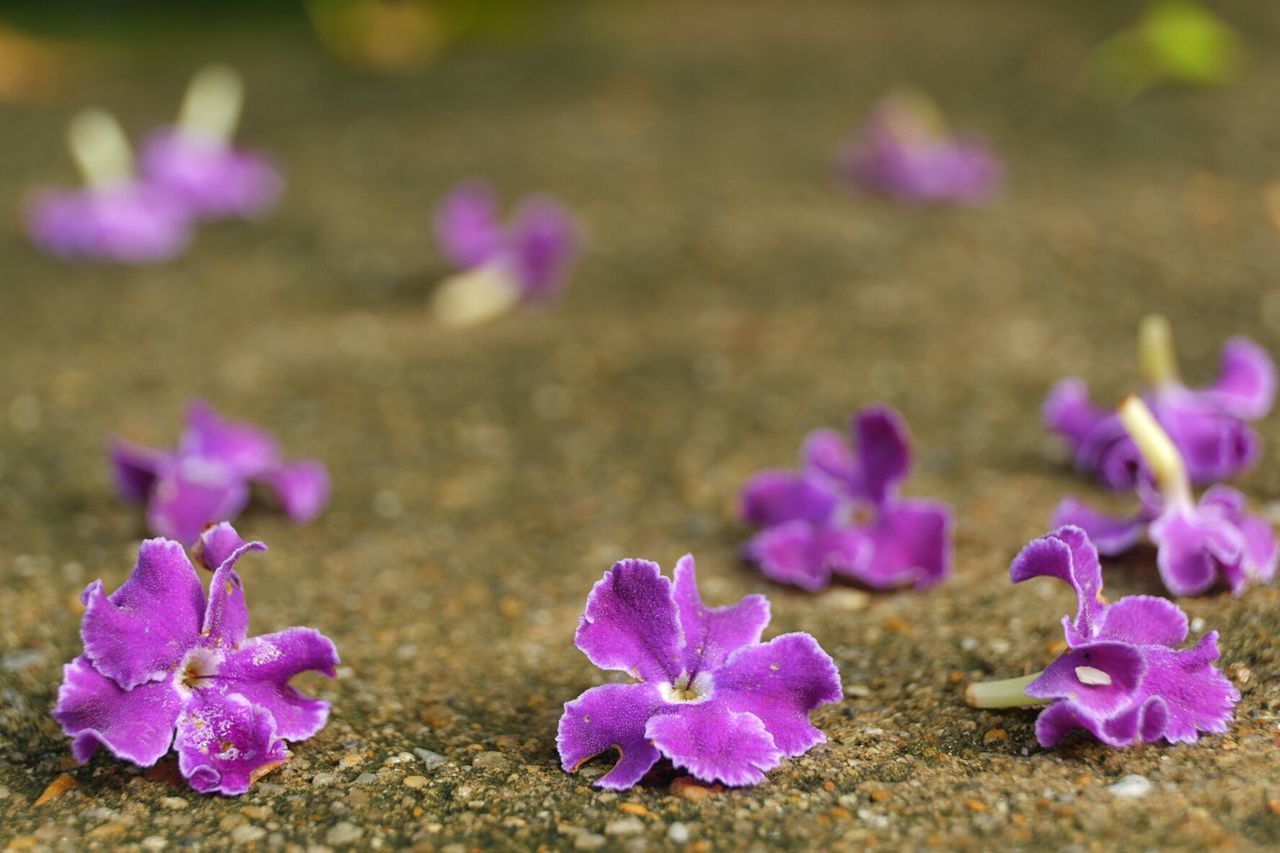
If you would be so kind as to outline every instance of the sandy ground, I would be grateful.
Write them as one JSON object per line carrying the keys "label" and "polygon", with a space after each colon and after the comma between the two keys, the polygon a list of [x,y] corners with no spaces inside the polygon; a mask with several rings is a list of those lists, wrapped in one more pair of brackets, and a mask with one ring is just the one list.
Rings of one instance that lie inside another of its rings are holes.
{"label": "sandy ground", "polygon": [[[347,74],[290,27],[107,53],[104,69],[61,103],[6,109],[0,207],[11,211],[32,184],[71,180],[58,137],[74,105],[107,103],[136,131],[169,114],[187,75],[203,58],[232,58],[251,81],[245,139],[274,152],[289,171],[288,198],[268,223],[209,226],[182,260],[153,269],[78,268],[36,255],[9,222],[0,235],[0,840],[15,849],[193,846],[645,849],[685,843],[702,850],[789,847],[1263,847],[1280,843],[1280,593],[1273,587],[1179,602],[1222,636],[1223,667],[1245,695],[1229,733],[1188,746],[1112,750],[1081,738],[1050,752],[1035,745],[1032,711],[977,712],[961,702],[966,680],[1029,673],[1050,660],[1071,592],[1048,581],[1011,587],[1006,566],[1066,492],[1099,496],[1071,472],[1039,423],[1039,402],[1054,378],[1078,372],[1113,399],[1134,381],[1132,331],[1143,312],[1161,309],[1172,319],[1188,377],[1206,379],[1224,337],[1243,332],[1280,352],[1280,235],[1268,219],[1264,191],[1280,174],[1278,21],[1236,3],[1253,57],[1239,86],[1221,92],[1157,93],[1117,112],[1079,97],[1077,68],[1087,48],[1129,14],[1012,2],[876,4],[804,1],[782,18],[775,3],[616,6],[555,21],[540,39],[454,51],[421,78],[390,80]],[[272,548],[244,568],[255,633],[309,623],[335,638],[345,664],[337,681],[304,681],[335,704],[330,725],[242,799],[202,797],[184,787],[171,760],[145,772],[102,756],[78,768],[49,713],[64,662],[78,652],[76,595],[93,578],[122,583],[144,530],[140,513],[113,497],[102,450],[114,432],[157,445],[174,440],[184,401],[196,395],[274,430],[291,454],[323,457],[337,485],[330,511],[307,528],[252,509],[239,526]],[[623,795],[593,790],[602,762],[573,777],[559,770],[553,738],[562,703],[604,678],[571,644],[588,589],[619,556],[646,556],[668,566],[693,551],[711,604],[762,591],[773,599],[773,633],[811,631],[838,661],[848,698],[815,714],[830,741],[746,791],[691,789],[668,770]],[[769,585],[735,557],[746,533],[732,515],[737,488],[757,468],[792,463],[802,435],[877,399],[902,409],[919,451],[908,491],[950,500],[959,518],[955,577],[927,593],[804,595]],[[442,268],[425,231],[433,203],[459,178],[487,174],[509,195],[546,187],[564,196],[590,227],[591,251],[561,308],[459,333],[433,327],[423,305]],[[1007,196],[991,210],[922,212],[849,196],[830,182],[830,157],[839,138],[881,92],[905,82],[933,91],[960,125],[980,128],[1009,160]],[[1110,593],[1157,592],[1151,552],[1107,565]],[[1241,484],[1259,504],[1280,498],[1280,468],[1273,453]],[[1152,783],[1144,798],[1121,797],[1108,786],[1133,773]],[[77,786],[39,807],[33,801],[62,773]],[[1260,425],[1270,447],[1280,446],[1275,420]]]}

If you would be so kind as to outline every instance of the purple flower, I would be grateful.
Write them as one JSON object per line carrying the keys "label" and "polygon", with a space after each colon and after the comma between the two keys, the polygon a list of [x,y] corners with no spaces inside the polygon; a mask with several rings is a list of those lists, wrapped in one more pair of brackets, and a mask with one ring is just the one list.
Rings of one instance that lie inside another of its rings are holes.
{"label": "purple flower", "polygon": [[25,228],[34,243],[54,255],[71,260],[99,260],[126,263],[153,263],[168,260],[183,252],[190,239],[192,223],[189,211],[168,193],[134,177],[131,149],[121,128],[112,116],[97,109],[78,114],[71,124],[68,144],[84,178],[84,188],[73,190],[43,190],[32,197],[24,210]]}
{"label": "purple flower", "polygon": [[435,218],[435,232],[443,255],[462,272],[442,284],[434,299],[437,313],[447,322],[462,324],[484,321],[519,304],[548,304],[559,294],[579,253],[580,229],[575,219],[559,202],[547,196],[533,196],[521,202],[509,224],[502,223],[496,198],[486,185],[474,182],[461,185],[443,201]]}
{"label": "purple flower", "polygon": [[951,521],[949,508],[939,501],[900,498],[896,488],[910,469],[910,449],[906,429],[899,415],[888,407],[870,406],[859,412],[852,423],[854,450],[845,437],[833,430],[820,430],[807,437],[803,452],[804,467],[799,471],[767,470],[753,476],[743,488],[740,513],[747,522],[762,529],[746,545],[743,553],[771,579],[813,591],[826,588],[837,574],[880,589],[912,584],[921,589],[941,581],[949,574],[951,563]]}
{"label": "purple flower", "polygon": [[188,408],[186,426],[175,451],[151,450],[120,440],[113,442],[110,455],[118,491],[129,501],[147,505],[148,526],[155,533],[190,545],[209,523],[234,519],[248,503],[251,483],[260,483],[275,494],[289,518],[300,523],[310,521],[322,511],[329,497],[329,479],[324,465],[314,459],[284,463],[277,442],[254,426],[224,420],[208,404],[197,401]]}
{"label": "purple flower", "polygon": [[141,171],[148,181],[177,199],[193,213],[203,219],[250,218],[259,215],[275,204],[283,189],[283,181],[278,171],[261,155],[236,148],[231,141],[238,123],[243,99],[243,84],[239,75],[225,66],[210,66],[196,75],[189,85],[177,124],[153,133],[144,146],[141,158]]}
{"label": "purple flower", "polygon": [[977,140],[948,136],[935,105],[920,95],[895,95],[884,99],[872,112],[865,123],[844,146],[839,159],[840,172],[850,181],[870,193],[922,203],[947,203],[980,204],[990,200],[998,191],[1003,175],[1002,166],[986,146]]}
{"label": "purple flower", "polygon": [[[1259,455],[1259,439],[1247,422],[1263,418],[1272,408],[1277,384],[1275,365],[1265,350],[1246,338],[1232,338],[1222,347],[1218,380],[1203,389],[1190,389],[1179,380],[1168,324],[1162,317],[1147,317],[1140,326],[1139,349],[1146,385],[1142,397],[1182,454],[1192,482],[1201,486],[1235,476],[1253,466]],[[1103,484],[1116,489],[1133,488],[1143,467],[1140,454],[1112,411],[1092,404],[1086,383],[1077,377],[1060,380],[1047,397],[1043,412],[1046,425],[1067,440],[1078,470],[1096,475]]]}
{"label": "purple flower", "polygon": [[566,705],[558,727],[557,744],[564,769],[572,773],[591,757],[615,748],[619,753],[618,763],[595,784],[612,790],[632,787],[663,756],[701,780],[732,785],[756,784],[785,757],[799,756],[826,738],[807,718],[812,709],[841,700],[840,676],[832,660],[808,633],[785,634],[763,644],[759,639],[771,616],[767,598],[750,595],[730,607],[707,608],[698,594],[693,557],[686,554],[677,564],[672,583],[654,562],[632,559],[618,561],[593,588],[574,639],[577,646],[600,668],[628,673],[635,683],[609,683],[592,688]]}
{"label": "purple flower", "polygon": [[1113,517],[1093,509],[1072,497],[1065,498],[1054,511],[1054,525],[1075,525],[1087,531],[1101,553],[1114,556],[1134,546],[1145,532],[1158,549],[1157,565],[1164,584],[1174,595],[1195,595],[1207,591],[1222,578],[1237,596],[1251,582],[1268,582],[1275,576],[1277,565],[1277,544],[1269,522],[1247,512],[1244,495],[1229,486],[1214,485],[1195,501],[1182,456],[1146,406],[1137,398],[1127,399],[1116,417],[1144,461],[1143,476],[1138,482],[1139,510],[1132,516]]}
{"label": "purple flower", "polygon": [[1207,633],[1192,649],[1175,649],[1188,635],[1187,616],[1167,599],[1133,595],[1108,604],[1101,595],[1102,581],[1097,551],[1083,530],[1068,525],[1028,544],[1011,564],[1011,579],[1016,583],[1035,577],[1055,577],[1074,587],[1079,605],[1075,618],[1064,617],[1063,624],[1069,650],[1033,677],[971,685],[966,698],[977,707],[1001,707],[1052,702],[1037,718],[1036,735],[1042,746],[1052,747],[1071,730],[1083,727],[1109,746],[1124,747],[1147,741],[1194,742],[1201,732],[1225,732],[1240,694],[1212,663],[1219,658],[1216,632]]}
{"label": "purple flower", "polygon": [[71,741],[75,760],[85,764],[101,745],[118,757],[142,766],[152,765],[174,746],[179,754],[179,770],[196,791],[240,795],[258,778],[290,757],[285,741],[307,740],[327,723],[329,703],[306,696],[288,684],[300,672],[315,670],[333,677],[339,660],[333,642],[312,628],[296,627],[247,639],[248,616],[242,583],[233,566],[246,552],[267,550],[261,542],[244,543],[228,523],[210,528],[201,538],[200,561],[213,572],[207,600],[200,579],[179,542],[162,539],[144,540],[130,578],[108,597],[100,579],[90,584],[81,597],[86,607],[81,629],[85,652],[66,666],[53,715]]}

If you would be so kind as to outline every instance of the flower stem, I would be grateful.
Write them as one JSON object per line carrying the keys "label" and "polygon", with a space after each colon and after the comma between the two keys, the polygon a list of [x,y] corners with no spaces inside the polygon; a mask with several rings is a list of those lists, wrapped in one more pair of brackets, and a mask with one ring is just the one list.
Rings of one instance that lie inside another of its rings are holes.
{"label": "flower stem", "polygon": [[979,708],[1001,708],[1024,707],[1045,704],[1049,701],[1026,696],[1025,688],[1043,673],[1037,672],[1029,675],[994,681],[972,683],[967,686],[964,699],[971,706]]}
{"label": "flower stem", "polygon": [[1182,456],[1166,432],[1140,398],[1129,396],[1121,403],[1118,414],[1123,426],[1136,445],[1144,460],[1156,479],[1160,489],[1166,500],[1191,503],[1192,493]]}
{"label": "flower stem", "polygon": [[1171,328],[1166,318],[1160,315],[1147,315],[1140,323],[1138,335],[1138,353],[1140,370],[1144,379],[1150,387],[1157,388],[1179,380],[1176,354],[1173,347]]}
{"label": "flower stem", "polygon": [[215,63],[199,71],[189,84],[180,107],[178,124],[185,132],[217,144],[225,144],[231,139],[238,125],[243,101],[243,81],[239,74],[228,66]]}
{"label": "flower stem", "polygon": [[127,182],[133,174],[133,156],[126,136],[118,121],[108,112],[98,109],[89,109],[74,115],[68,130],[68,143],[70,151],[87,187],[101,189]]}

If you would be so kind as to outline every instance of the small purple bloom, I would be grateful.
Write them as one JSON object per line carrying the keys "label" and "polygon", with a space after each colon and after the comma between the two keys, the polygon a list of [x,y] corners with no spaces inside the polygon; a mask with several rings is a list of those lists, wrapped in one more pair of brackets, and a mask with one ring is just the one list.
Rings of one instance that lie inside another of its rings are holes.
{"label": "small purple bloom", "polygon": [[326,468],[315,459],[285,463],[277,443],[266,433],[250,425],[224,420],[207,404],[197,401],[188,408],[186,427],[175,451],[151,450],[117,439],[110,452],[117,487],[123,498],[147,506],[148,525],[154,533],[191,545],[209,523],[234,519],[248,503],[251,483],[260,483],[275,494],[289,518],[301,524],[316,518],[327,503],[330,487]]}
{"label": "small purple bloom", "polygon": [[590,689],[566,705],[558,727],[557,744],[564,770],[574,772],[589,759],[613,748],[620,754],[616,765],[595,783],[617,791],[635,785],[662,756],[704,781],[739,786],[757,783],[785,757],[797,757],[826,738],[807,718],[814,708],[841,700],[842,690],[836,665],[808,633],[789,633],[762,644],[759,639],[771,616],[765,597],[751,594],[730,607],[708,608],[698,594],[693,557],[686,554],[677,564],[673,582],[661,574],[658,564],[633,558],[617,562],[593,588],[574,641],[597,667],[628,673],[635,683],[608,683]]}
{"label": "small purple bloom", "polygon": [[1158,549],[1157,565],[1165,586],[1175,595],[1196,595],[1211,589],[1221,578],[1237,596],[1251,583],[1270,581],[1276,574],[1278,551],[1274,534],[1268,521],[1247,511],[1244,495],[1227,485],[1213,485],[1195,502],[1181,454],[1148,409],[1135,397],[1122,404],[1117,419],[1144,461],[1143,478],[1138,481],[1139,510],[1135,515],[1114,517],[1098,511],[1069,496],[1054,510],[1054,525],[1074,525],[1086,531],[1103,555],[1117,555],[1133,547],[1145,533]]}
{"label": "small purple bloom", "polygon": [[853,443],[834,430],[820,430],[807,437],[803,452],[804,467],[799,471],[767,470],[756,475],[742,488],[741,515],[749,524],[764,528],[747,543],[743,552],[771,579],[813,591],[825,589],[836,574],[879,589],[911,584],[920,589],[941,581],[949,574],[951,563],[951,520],[949,508],[940,501],[900,498],[896,488],[910,469],[910,449],[906,429],[899,415],[888,407],[870,406],[859,412],[852,423]]}
{"label": "small purple bloom", "polygon": [[1013,561],[1010,572],[1014,584],[1035,577],[1055,577],[1069,584],[1077,592],[1077,616],[1063,619],[1068,650],[1034,678],[970,686],[970,703],[991,708],[1006,703],[987,702],[1000,684],[1024,685],[1026,698],[1051,702],[1036,722],[1037,739],[1044,747],[1052,747],[1072,729],[1083,728],[1111,747],[1125,747],[1162,738],[1170,742],[1195,742],[1200,732],[1223,733],[1241,696],[1212,662],[1218,659],[1217,632],[1209,632],[1192,649],[1176,649],[1188,636],[1187,616],[1167,599],[1133,595],[1108,604],[1101,594],[1102,580],[1097,551],[1083,530],[1068,525],[1028,544]]}
{"label": "small purple bloom", "polygon": [[296,627],[247,639],[248,617],[242,582],[233,566],[246,552],[267,550],[261,542],[243,542],[228,523],[208,529],[201,539],[200,562],[213,572],[207,599],[199,578],[180,543],[164,539],[144,540],[130,578],[108,597],[100,580],[92,582],[81,596],[86,607],[81,629],[85,652],[66,666],[53,716],[72,740],[72,754],[82,764],[102,745],[119,758],[144,766],[152,765],[174,747],[178,750],[180,771],[196,791],[232,795],[244,794],[256,779],[290,757],[285,742],[306,740],[326,725],[329,703],[306,696],[288,684],[293,675],[314,670],[333,678],[339,659],[332,641],[312,628]]}
{"label": "small purple bloom", "polygon": [[935,106],[927,99],[917,95],[895,95],[885,99],[873,110],[865,123],[844,146],[839,159],[840,171],[848,180],[870,193],[926,204],[948,203],[979,204],[989,201],[998,191],[1003,177],[1003,167],[988,148],[979,141],[948,135]]}
{"label": "small purple bloom", "polygon": [[548,196],[531,196],[520,203],[509,223],[503,224],[494,193],[483,183],[471,182],[459,186],[442,203],[435,217],[435,233],[443,255],[461,274],[442,284],[435,306],[445,319],[460,323],[475,322],[509,309],[517,303],[548,304],[561,292],[580,249],[580,226],[562,204]]}
{"label": "small purple bloom", "polygon": [[[1211,385],[1198,389],[1189,388],[1179,380],[1168,324],[1160,317],[1147,317],[1140,328],[1139,349],[1147,386],[1141,396],[1182,454],[1192,483],[1204,485],[1233,477],[1252,467],[1259,455],[1259,439],[1247,422],[1263,418],[1273,406],[1277,381],[1275,365],[1266,351],[1248,339],[1238,337],[1228,340],[1221,350],[1219,376]],[[1143,467],[1140,454],[1112,411],[1092,404],[1085,381],[1074,377],[1061,380],[1050,392],[1042,409],[1046,426],[1066,439],[1078,470],[1096,475],[1103,484],[1116,489],[1134,488]]]}
{"label": "small purple bloom", "polygon": [[236,148],[231,141],[238,123],[243,99],[243,84],[239,75],[226,66],[210,66],[196,75],[190,83],[177,124],[153,133],[144,146],[140,163],[142,173],[151,184],[165,191],[202,219],[251,218],[261,214],[274,205],[283,190],[283,181],[277,169],[262,155]]}

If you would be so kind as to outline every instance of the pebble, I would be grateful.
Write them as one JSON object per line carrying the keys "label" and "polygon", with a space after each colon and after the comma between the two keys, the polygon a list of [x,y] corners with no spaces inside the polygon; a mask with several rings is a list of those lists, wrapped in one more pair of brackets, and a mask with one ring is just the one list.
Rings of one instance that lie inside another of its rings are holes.
{"label": "pebble", "polygon": [[584,832],[577,835],[574,841],[574,848],[580,850],[595,850],[604,846],[606,842],[604,836],[588,832]]}
{"label": "pebble", "polygon": [[162,807],[173,810],[183,810],[189,808],[189,803],[185,799],[177,797],[170,797],[166,796],[160,798],[159,802]]}
{"label": "pebble", "polygon": [[633,835],[643,833],[645,829],[645,825],[641,819],[637,817],[627,817],[611,821],[606,824],[605,833],[608,835]]}
{"label": "pebble", "polygon": [[676,844],[684,844],[689,841],[690,835],[688,828],[684,823],[676,821],[672,823],[668,828],[666,835],[668,840]]}
{"label": "pebble", "polygon": [[327,833],[325,837],[328,844],[335,845],[350,844],[360,839],[363,834],[363,830],[349,822],[343,821],[333,826]]}
{"label": "pebble", "polygon": [[237,844],[246,844],[256,842],[265,837],[267,833],[265,829],[261,827],[249,824],[245,824],[235,828],[230,835],[231,840]]}
{"label": "pebble", "polygon": [[312,784],[315,786],[324,786],[334,784],[338,778],[336,774],[325,772],[315,774],[312,779]]}
{"label": "pebble", "polygon": [[373,773],[365,772],[356,777],[355,784],[362,785],[370,785],[377,781],[377,776]]}
{"label": "pebble", "polygon": [[402,783],[406,786],[413,789],[420,789],[426,786],[428,782],[426,777],[419,775],[412,775],[404,778]]}
{"label": "pebble", "polygon": [[434,770],[442,766],[447,763],[447,759],[442,755],[436,752],[423,748],[414,748],[413,752],[421,759],[427,770]]}
{"label": "pebble", "polygon": [[1144,776],[1136,774],[1129,774],[1107,788],[1113,796],[1128,798],[1137,798],[1144,797],[1153,790],[1153,783]]}
{"label": "pebble", "polygon": [[165,849],[168,844],[167,839],[161,836],[153,835],[145,838],[141,841],[140,846],[147,850],[152,850],[157,851]]}
{"label": "pebble", "polygon": [[499,769],[507,766],[507,759],[502,753],[491,751],[487,751],[476,755],[472,762],[473,767],[481,769]]}

